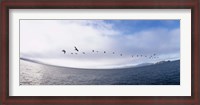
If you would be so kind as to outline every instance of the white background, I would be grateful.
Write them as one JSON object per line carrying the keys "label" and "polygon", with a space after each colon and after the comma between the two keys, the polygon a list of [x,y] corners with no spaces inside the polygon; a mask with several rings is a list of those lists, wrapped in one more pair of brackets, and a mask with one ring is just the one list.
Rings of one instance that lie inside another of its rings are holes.
{"label": "white background", "polygon": [[[9,39],[9,69],[10,67],[9,74],[9,95],[12,96],[191,96],[191,9],[101,9],[42,9],[9,9],[9,34],[10,32]],[[180,19],[180,29],[181,33],[180,38],[181,49],[180,60],[181,60],[180,67],[180,85],[113,85],[68,85],[42,85],[44,86],[37,85],[23,86],[19,86],[19,19],[138,19],[154,19],[152,20],[161,19],[167,20],[172,19]]]}

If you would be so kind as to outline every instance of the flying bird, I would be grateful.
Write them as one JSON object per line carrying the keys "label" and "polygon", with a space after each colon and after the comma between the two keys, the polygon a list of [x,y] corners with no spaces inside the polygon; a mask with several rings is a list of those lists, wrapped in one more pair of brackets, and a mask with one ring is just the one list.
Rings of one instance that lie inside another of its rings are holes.
{"label": "flying bird", "polygon": [[75,47],[77,46],[74,47],[77,52],[80,51]]}
{"label": "flying bird", "polygon": [[72,52],[71,54],[73,54]]}
{"label": "flying bird", "polygon": [[85,54],[85,52],[82,53]]}
{"label": "flying bird", "polygon": [[115,54],[115,52],[112,53]]}
{"label": "flying bird", "polygon": [[122,54],[119,55],[122,56]]}
{"label": "flying bird", "polygon": [[65,54],[67,52],[64,50],[61,51]]}
{"label": "flying bird", "polygon": [[106,51],[103,52],[106,53]]}
{"label": "flying bird", "polygon": [[94,50],[91,51],[94,52]]}

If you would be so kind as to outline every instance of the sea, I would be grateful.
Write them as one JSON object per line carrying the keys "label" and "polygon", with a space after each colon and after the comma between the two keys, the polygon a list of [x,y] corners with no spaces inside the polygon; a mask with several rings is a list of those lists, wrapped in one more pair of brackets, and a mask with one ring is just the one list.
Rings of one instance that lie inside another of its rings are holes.
{"label": "sea", "polygon": [[20,59],[20,70],[19,77],[20,77],[19,81],[20,85],[180,85],[180,60],[166,62],[139,67],[122,68],[108,69],[85,69],[75,68],[61,67],[44,64],[38,62],[34,62],[26,60]]}

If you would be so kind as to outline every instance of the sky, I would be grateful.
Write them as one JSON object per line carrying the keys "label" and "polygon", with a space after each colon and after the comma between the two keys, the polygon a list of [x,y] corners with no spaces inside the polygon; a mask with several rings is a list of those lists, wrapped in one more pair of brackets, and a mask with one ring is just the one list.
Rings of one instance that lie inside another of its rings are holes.
{"label": "sky", "polygon": [[[54,65],[67,67],[84,68],[97,68],[122,67],[135,65],[143,63],[154,63],[165,60],[173,60],[180,59],[180,20],[20,20],[20,57],[38,61],[49,64]],[[75,45],[78,49],[78,52],[74,49]],[[62,52],[63,49],[67,53]]]}

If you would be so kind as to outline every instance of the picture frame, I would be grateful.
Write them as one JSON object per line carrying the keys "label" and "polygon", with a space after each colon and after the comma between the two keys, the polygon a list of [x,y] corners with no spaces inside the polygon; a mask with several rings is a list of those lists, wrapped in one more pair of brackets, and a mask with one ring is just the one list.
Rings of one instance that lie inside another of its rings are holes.
{"label": "picture frame", "polygon": [[[84,1],[78,0],[74,1],[70,0],[65,1],[61,0],[57,1],[56,0],[46,1],[39,0],[33,1],[32,0],[26,1],[21,1],[10,0],[6,1],[2,1],[1,4],[1,64],[1,72],[0,85],[1,83],[0,90],[0,103],[3,105],[13,105],[30,104],[34,105],[53,104],[59,105],[74,104],[87,104],[127,104],[136,105],[140,104],[147,105],[158,105],[162,104],[165,105],[172,104],[196,105],[200,104],[199,97],[200,99],[200,85],[199,58],[199,27],[200,23],[199,18],[199,0],[164,0],[160,1],[150,0],[135,0],[131,1],[127,0],[123,1],[122,0],[100,1],[96,1],[88,0]],[[191,9],[192,13],[191,19],[192,27],[188,27],[192,29],[191,38],[192,56],[191,63],[192,64],[191,71],[192,75],[191,82],[192,83],[191,90],[191,96],[9,96],[9,80],[9,71],[10,65],[9,67],[10,60],[9,53],[9,32],[10,34],[9,27],[9,9]]]}

